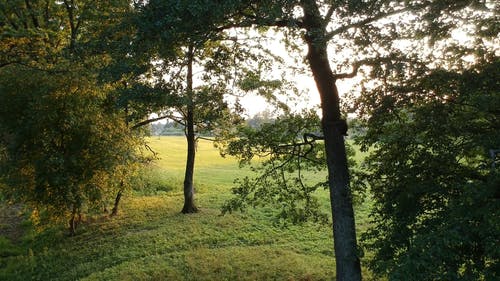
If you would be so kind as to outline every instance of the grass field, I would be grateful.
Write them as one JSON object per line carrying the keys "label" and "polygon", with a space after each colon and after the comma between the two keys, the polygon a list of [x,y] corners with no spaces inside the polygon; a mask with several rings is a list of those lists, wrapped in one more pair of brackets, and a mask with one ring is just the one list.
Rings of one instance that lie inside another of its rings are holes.
{"label": "grass field", "polygon": [[[239,169],[236,160],[221,158],[210,142],[201,140],[198,146],[195,172],[196,202],[201,209],[200,213],[189,215],[179,214],[182,207],[182,185],[185,156],[185,142],[183,137],[149,138],[150,146],[159,153],[160,159],[146,170],[144,179],[150,179],[142,190],[128,193],[123,199],[121,212],[115,218],[99,217],[88,218],[76,237],[66,237],[65,229],[54,227],[42,232],[35,231],[28,223],[24,223],[24,235],[14,242],[0,235],[0,280],[333,280],[335,271],[331,230],[330,226],[307,225],[282,227],[273,223],[273,211],[271,207],[220,216],[220,206],[230,195],[230,189],[235,178],[249,174],[248,169]],[[363,229],[366,219],[366,206],[359,206],[357,210],[359,226]]]}

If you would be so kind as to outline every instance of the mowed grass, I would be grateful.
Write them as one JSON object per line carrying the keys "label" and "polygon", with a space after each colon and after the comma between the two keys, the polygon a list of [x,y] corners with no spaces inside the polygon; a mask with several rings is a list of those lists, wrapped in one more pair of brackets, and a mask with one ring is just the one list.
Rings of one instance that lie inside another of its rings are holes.
{"label": "mowed grass", "polygon": [[[210,186],[210,190],[211,194],[214,189],[222,188],[226,190],[233,185],[234,178],[242,177],[248,174],[248,169],[238,169],[238,164],[236,159],[231,157],[221,157],[219,151],[213,147],[212,142],[201,139],[197,144],[195,164],[195,186],[202,192],[206,191],[202,187]],[[155,137],[149,138],[149,144],[158,154],[160,158],[155,163],[156,167],[172,177],[171,179],[176,180],[182,183],[184,176],[186,157],[186,142],[185,137],[178,136],[160,137]]]}
{"label": "mowed grass", "polygon": [[[145,170],[145,178],[155,182],[148,192],[130,192],[124,196],[119,215],[113,218],[101,217],[89,217],[79,230],[79,235],[68,237],[64,228],[53,227],[40,233],[26,223],[24,238],[12,243],[0,238],[0,250],[0,280],[334,280],[335,270],[331,226],[305,225],[284,227],[273,223],[273,206],[221,216],[220,209],[222,202],[231,196],[230,189],[235,178],[250,174],[249,169],[239,169],[235,159],[221,158],[210,142],[201,140],[198,145],[195,173],[196,201],[202,212],[188,215],[179,214],[182,207],[182,185],[185,161],[185,140],[181,137],[149,138],[150,146],[159,153],[160,159]],[[362,220],[367,206],[361,206],[360,211]]]}

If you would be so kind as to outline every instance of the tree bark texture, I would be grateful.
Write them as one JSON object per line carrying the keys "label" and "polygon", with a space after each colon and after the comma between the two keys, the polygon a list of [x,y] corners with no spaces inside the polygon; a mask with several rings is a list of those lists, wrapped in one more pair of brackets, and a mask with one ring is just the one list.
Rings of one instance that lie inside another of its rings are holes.
{"label": "tree bark texture", "polygon": [[334,247],[336,262],[336,281],[361,281],[361,273],[360,262],[357,252],[357,246],[354,215],[351,193],[349,183],[349,177],[344,139],[346,124],[341,118],[340,103],[335,77],[328,61],[326,34],[326,30],[315,0],[304,0],[300,2],[304,10],[304,26],[306,30],[305,40],[308,46],[307,60],[310,65],[321,99],[322,115],[322,127],[324,135],[328,170],[328,176],[333,223]]}
{"label": "tree bark texture", "polygon": [[69,221],[69,236],[74,236],[76,232],[76,220],[74,215],[72,215]]}
{"label": "tree bark texture", "polygon": [[[123,189],[120,189],[117,194],[115,198],[115,200],[113,208],[111,212],[110,216],[116,216],[118,214],[119,204],[120,203],[123,191]],[[121,183],[121,188],[123,188],[123,180]]]}
{"label": "tree bark texture", "polygon": [[193,48],[191,45],[188,50],[187,82],[187,90],[188,102],[186,116],[186,138],[188,147],[184,183],[184,205],[182,211],[183,214],[197,212],[198,210],[194,203],[194,184],[193,186],[195,155],[196,151],[195,145],[196,143],[194,128],[194,115],[193,92]]}
{"label": "tree bark texture", "polygon": [[74,236],[76,233],[77,224],[78,224],[76,216],[77,214],[77,208],[75,207],[73,207],[70,219],[68,224],[69,228],[69,234],[70,236]]}

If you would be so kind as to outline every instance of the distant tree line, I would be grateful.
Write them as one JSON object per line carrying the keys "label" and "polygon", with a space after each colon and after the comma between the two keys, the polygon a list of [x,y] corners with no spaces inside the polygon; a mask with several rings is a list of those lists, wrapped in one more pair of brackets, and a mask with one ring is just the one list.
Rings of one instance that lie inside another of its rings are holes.
{"label": "distant tree line", "polygon": [[183,136],[184,134],[184,129],[177,124],[176,123],[167,121],[166,123],[153,123],[149,125],[150,135],[153,136]]}
{"label": "distant tree line", "polygon": [[[168,120],[165,122],[158,122],[149,124],[149,130],[151,136],[182,136],[185,134],[184,127],[176,122]],[[269,109],[265,110],[257,113],[250,117],[244,119],[244,124],[252,128],[259,128],[265,124],[271,124],[275,122],[276,118]],[[214,136],[214,132],[210,131],[202,134],[204,136]]]}

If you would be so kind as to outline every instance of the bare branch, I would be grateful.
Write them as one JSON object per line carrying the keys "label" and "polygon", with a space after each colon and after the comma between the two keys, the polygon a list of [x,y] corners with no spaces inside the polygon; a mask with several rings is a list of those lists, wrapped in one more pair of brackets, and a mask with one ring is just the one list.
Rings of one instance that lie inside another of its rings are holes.
{"label": "bare branch", "polygon": [[186,127],[186,125],[183,121],[183,119],[176,117],[172,115],[168,118],[171,119],[175,122],[184,127]]}
{"label": "bare branch", "polygon": [[146,120],[140,122],[131,127],[131,129],[136,129],[140,127],[151,123],[157,121],[165,119],[171,117],[167,115],[165,116],[161,116],[159,117]]}
{"label": "bare branch", "polygon": [[157,158],[158,157],[158,153],[153,150],[149,145],[145,143],[144,145],[146,149],[152,153],[154,158]]}
{"label": "bare branch", "polygon": [[203,137],[204,136],[198,136],[197,135],[196,140],[200,139],[208,141],[215,142],[215,139]]}

